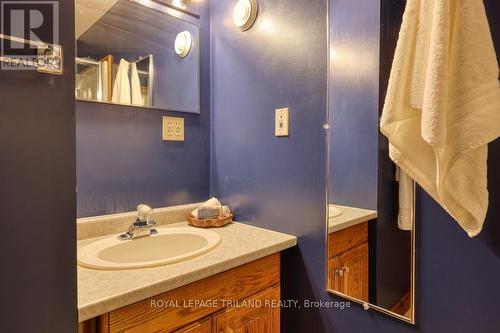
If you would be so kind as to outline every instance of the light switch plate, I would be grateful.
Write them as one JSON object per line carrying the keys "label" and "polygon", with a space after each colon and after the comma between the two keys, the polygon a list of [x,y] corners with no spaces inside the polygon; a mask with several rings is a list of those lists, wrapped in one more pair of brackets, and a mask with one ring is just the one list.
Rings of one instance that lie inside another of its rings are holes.
{"label": "light switch plate", "polygon": [[275,136],[279,137],[288,136],[289,136],[289,108],[283,108],[279,109],[275,109]]}
{"label": "light switch plate", "polygon": [[184,141],[184,118],[170,117],[163,117],[163,141]]}

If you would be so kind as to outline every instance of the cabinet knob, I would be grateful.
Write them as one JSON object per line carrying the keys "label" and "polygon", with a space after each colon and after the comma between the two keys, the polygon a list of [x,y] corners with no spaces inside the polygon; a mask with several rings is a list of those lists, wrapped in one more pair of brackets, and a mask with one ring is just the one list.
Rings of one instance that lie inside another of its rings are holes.
{"label": "cabinet knob", "polygon": [[340,268],[335,270],[335,273],[339,275],[341,277],[343,277],[344,273],[348,273],[349,271],[348,267],[343,266]]}

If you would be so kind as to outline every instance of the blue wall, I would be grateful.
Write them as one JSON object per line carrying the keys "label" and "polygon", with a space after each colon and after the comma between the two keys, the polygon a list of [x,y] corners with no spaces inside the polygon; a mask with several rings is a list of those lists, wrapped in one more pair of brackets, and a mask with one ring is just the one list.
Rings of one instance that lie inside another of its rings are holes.
{"label": "blue wall", "polygon": [[[329,203],[377,210],[377,190],[378,104],[379,82],[373,78],[378,76],[379,64],[379,3],[372,0],[359,0],[355,1],[332,1],[330,7],[330,82],[329,91],[330,155]],[[362,27],[372,27],[367,30]]]}
{"label": "blue wall", "polygon": [[[323,0],[305,3],[301,1],[259,1],[260,10],[258,21],[253,28],[246,32],[240,32],[232,23],[233,0],[212,1],[212,125],[213,129],[212,164],[212,191],[230,204],[238,214],[238,218],[272,228],[277,228],[300,234],[315,230],[313,223],[319,224],[324,217],[325,131],[321,128],[326,119],[326,6]],[[274,109],[289,106],[291,115],[290,137],[278,138],[274,137]],[[302,202],[301,210],[297,211],[297,201]]]}
{"label": "blue wall", "polygon": [[[201,4],[201,21],[200,38],[201,58],[201,111],[200,115],[185,113],[177,113],[114,105],[83,102],[77,102],[76,110],[77,120],[77,217],[83,217],[122,212],[135,210],[138,203],[144,202],[157,207],[203,201],[209,197],[210,155],[210,45],[209,4]],[[162,142],[162,116],[184,117],[185,121],[185,143]]]}
{"label": "blue wall", "polygon": [[[213,135],[212,176],[212,191],[235,208],[239,214],[238,218],[251,224],[299,235],[299,247],[285,254],[283,262],[283,298],[338,299],[325,293],[325,243],[324,239],[325,217],[324,177],[325,171],[325,135],[319,130],[326,117],[326,1],[277,0],[260,0],[261,13],[255,27],[247,33],[238,33],[231,24],[232,1],[226,0],[212,3],[213,35]],[[500,145],[498,141],[491,145],[489,162],[491,205],[484,232],[477,238],[471,240],[446,213],[420,190],[417,199],[417,326],[411,326],[375,312],[366,312],[356,304],[348,310],[320,309],[284,309],[283,314],[283,332],[371,332],[379,333],[404,332],[472,332],[489,333],[497,332],[500,322],[496,301],[500,296],[500,225],[496,223],[500,218],[500,176],[492,170],[500,169]],[[372,19],[349,21],[339,27],[353,38],[353,43],[371,30],[377,30],[382,22],[382,50],[393,47],[392,39],[397,38],[401,16],[401,0],[382,0],[381,22]],[[379,1],[330,0],[339,16],[357,16],[361,10],[378,17]],[[280,106],[292,106],[292,136],[286,140],[273,138],[273,109]],[[485,0],[497,45],[500,49],[500,25],[492,15],[500,12],[500,5],[493,0]],[[381,62],[382,89],[391,66]],[[269,22],[274,22],[278,33],[268,34]],[[378,83],[377,72],[368,79]],[[346,79],[343,84],[352,87],[351,79]],[[372,112],[377,113],[377,105]]]}
{"label": "blue wall", "polygon": [[[300,247],[287,253],[283,261],[283,298],[326,298],[324,276],[325,254],[325,215],[326,133],[321,126],[326,122],[327,72],[327,2],[323,0],[259,0],[259,18],[252,29],[242,33],[231,23],[234,1],[228,0],[212,1],[212,124],[213,128],[212,149],[212,191],[237,212],[237,219],[253,225],[298,235]],[[322,332],[321,327],[328,327],[319,318],[319,312],[302,309],[298,311],[284,311],[283,332]],[[276,138],[274,134],[274,108],[290,107],[291,121],[290,138]]]}

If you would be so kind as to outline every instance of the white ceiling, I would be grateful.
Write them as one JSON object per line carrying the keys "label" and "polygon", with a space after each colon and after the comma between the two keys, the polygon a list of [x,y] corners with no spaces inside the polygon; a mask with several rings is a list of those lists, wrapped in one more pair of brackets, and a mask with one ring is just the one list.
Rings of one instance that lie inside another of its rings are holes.
{"label": "white ceiling", "polygon": [[76,0],[76,25],[75,29],[76,39],[77,39],[105,14],[118,0]]}

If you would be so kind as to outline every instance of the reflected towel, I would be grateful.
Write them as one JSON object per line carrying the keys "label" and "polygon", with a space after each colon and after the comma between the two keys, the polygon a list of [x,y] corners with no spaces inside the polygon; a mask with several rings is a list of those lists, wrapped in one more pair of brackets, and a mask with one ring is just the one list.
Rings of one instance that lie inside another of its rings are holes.
{"label": "reflected towel", "polygon": [[139,76],[136,64],[132,63],[131,65],[130,63],[131,71],[131,101],[133,105],[139,105],[143,106],[144,104],[142,96],[140,79]]}
{"label": "reflected towel", "polygon": [[381,131],[388,137],[390,156],[395,163],[421,186],[448,212],[472,238],[481,231],[488,207],[487,174],[487,144],[500,136],[500,88],[498,79],[499,69],[484,7],[482,0],[408,0],[395,55],[381,122]]}
{"label": "reflected towel", "polygon": [[106,83],[102,85],[102,93],[101,100],[105,102],[108,102],[112,93],[108,87],[108,80],[112,80],[111,79],[108,75],[108,66],[112,65],[106,60],[102,61],[101,62],[102,67],[101,78],[102,76],[101,82]]}
{"label": "reflected towel", "polygon": [[414,187],[413,180],[403,171],[398,167],[396,167],[396,179],[399,184],[399,204],[398,225],[399,229],[407,231],[413,231],[413,216],[414,194]]}
{"label": "reflected towel", "polygon": [[128,74],[129,70],[129,62],[121,58],[119,65],[117,73],[115,78],[112,95],[112,102],[117,103],[126,104],[130,104],[131,100],[130,91],[130,83]]}

